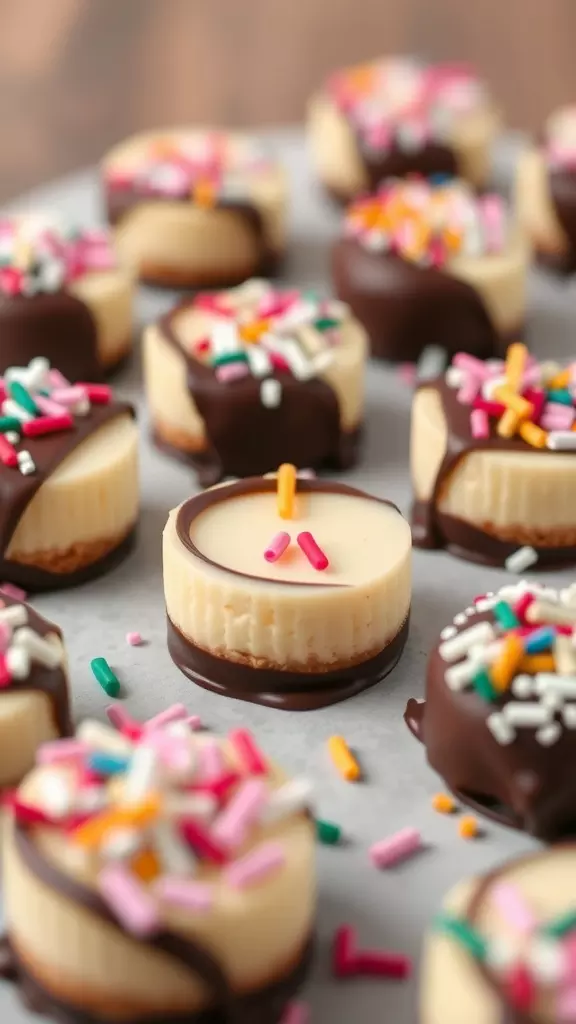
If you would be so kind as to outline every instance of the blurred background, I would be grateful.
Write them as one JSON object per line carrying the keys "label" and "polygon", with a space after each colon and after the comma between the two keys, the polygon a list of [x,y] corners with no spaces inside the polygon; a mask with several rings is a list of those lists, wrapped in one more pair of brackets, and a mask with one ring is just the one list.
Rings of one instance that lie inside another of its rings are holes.
{"label": "blurred background", "polygon": [[0,0],[0,111],[5,140],[0,161],[0,200],[12,197],[25,188],[97,160],[108,145],[135,129],[186,121],[255,126],[294,124],[302,119],[306,98],[327,72],[345,64],[388,53],[413,53],[436,60],[455,59],[472,62],[490,81],[511,127],[536,130],[553,105],[576,100],[576,0],[284,0]]}

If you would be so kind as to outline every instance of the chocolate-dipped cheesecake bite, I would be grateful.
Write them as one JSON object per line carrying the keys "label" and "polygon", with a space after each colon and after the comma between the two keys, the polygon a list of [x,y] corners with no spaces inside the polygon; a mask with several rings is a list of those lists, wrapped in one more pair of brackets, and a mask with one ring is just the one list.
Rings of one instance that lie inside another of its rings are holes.
{"label": "chocolate-dipped cheesecake bite", "polygon": [[173,129],[138,134],[122,142],[106,155],[102,166],[104,198],[120,256],[127,265],[136,267],[142,280],[152,284],[186,288],[221,287],[236,284],[258,274],[270,274],[276,271],[285,249],[286,180],[282,168],[266,154],[256,140],[243,134],[195,129]]}
{"label": "chocolate-dipped cheesecake bite", "polygon": [[0,578],[34,591],[78,584],[105,572],[129,552],[132,543],[139,510],[138,475],[138,433],[131,405],[115,401],[109,386],[85,383],[72,386],[57,369],[51,369],[46,360],[36,359],[27,367],[10,367],[0,381],[3,397],[0,424]]}
{"label": "chocolate-dipped cheesecake bite", "polygon": [[478,199],[464,182],[457,180],[435,183],[414,177],[406,181],[393,180],[383,183],[377,193],[356,200],[346,212],[341,235],[332,250],[332,275],[337,296],[346,302],[368,333],[373,357],[395,361],[417,361],[424,349],[432,345],[452,354],[463,349],[483,359],[499,354],[508,342],[516,337],[525,320],[525,289],[528,260],[528,248],[511,223],[501,197],[491,193]]}
{"label": "chocolate-dipped cheesecake bite", "polygon": [[283,465],[275,478],[254,478],[223,485],[188,500],[171,513],[164,532],[164,588],[168,620],[168,645],[173,661],[193,682],[224,695],[289,710],[309,710],[347,698],[380,681],[397,664],[407,636],[411,594],[411,543],[409,527],[396,508],[388,502],[342,484],[297,478],[294,466]]}
{"label": "chocolate-dipped cheesecake bite", "polygon": [[559,591],[521,581],[478,599],[441,632],[440,640],[430,656],[427,667],[425,701],[410,700],[404,717],[413,734],[425,745],[427,761],[460,799],[496,820],[549,841],[574,832],[576,825],[576,786],[569,768],[576,751],[576,656],[573,641],[576,624],[576,594],[574,586]]}
{"label": "chocolate-dipped cheesecake bite", "polygon": [[412,514],[414,544],[426,548],[445,548],[457,556],[481,564],[503,566],[520,572],[529,566],[539,568],[575,563],[576,557],[576,528],[573,521],[576,498],[576,455],[575,410],[572,385],[572,368],[535,360],[520,342],[509,347],[505,362],[482,363],[465,354],[457,354],[445,375],[422,384],[415,394],[412,411],[411,472],[415,498]]}
{"label": "chocolate-dipped cheesecake bite", "polygon": [[2,652],[0,659],[0,790],[18,785],[34,764],[38,746],[72,735],[66,653],[61,631],[57,626],[42,617],[28,605],[0,588],[0,632],[2,636]]}
{"label": "chocolate-dipped cheesecake bite", "polygon": [[376,188],[383,179],[392,176],[402,177],[410,173],[460,175],[476,187],[485,187],[489,175],[491,146],[499,127],[499,117],[484,85],[470,69],[456,65],[423,66],[409,58],[395,57],[372,62],[340,71],[331,76],[323,90],[313,97],[309,108],[308,131],[314,167],[322,183],[337,199],[347,201],[366,190]]}
{"label": "chocolate-dipped cheesecake bite", "polygon": [[519,219],[534,247],[539,263],[562,275],[576,273],[576,106],[568,106],[555,111],[546,122],[542,142],[520,153],[516,172],[515,191]]}
{"label": "chocolate-dipped cheesecake bite", "polygon": [[38,215],[18,218],[3,218],[0,222],[0,373],[15,364],[29,363],[35,357],[45,357],[72,380],[101,380],[103,375],[114,370],[132,350],[133,277],[128,270],[119,268],[108,231],[66,228],[53,217]]}
{"label": "chocolate-dipped cheesecake bite", "polygon": [[172,706],[145,723],[136,722],[117,704],[107,710],[118,731],[91,720],[81,724],[74,743],[55,743],[40,749],[38,765],[17,792],[6,831],[3,869],[7,935],[3,945],[2,974],[17,985],[27,1006],[64,1024],[152,1024],[220,1024],[225,1021],[275,1024],[306,978],[310,966],[316,907],[314,822],[307,808],[311,787],[305,779],[290,780],[262,753],[248,729],[233,729],[226,737],[194,732],[183,705]]}
{"label": "chocolate-dipped cheesecake bite", "polygon": [[248,476],[271,471],[284,461],[302,468],[348,469],[356,461],[363,419],[365,362],[367,346],[365,332],[342,302],[322,299],[293,289],[276,289],[263,280],[253,280],[233,290],[212,295],[202,294],[185,302],[146,330],[144,341],[145,385],[155,440],[161,448],[191,463],[204,487],[215,483],[226,476]]}

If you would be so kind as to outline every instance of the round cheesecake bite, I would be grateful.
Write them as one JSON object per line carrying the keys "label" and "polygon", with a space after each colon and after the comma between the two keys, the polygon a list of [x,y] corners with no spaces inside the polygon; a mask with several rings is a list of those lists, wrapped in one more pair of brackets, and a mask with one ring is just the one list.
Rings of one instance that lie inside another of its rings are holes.
{"label": "round cheesecake bite", "polygon": [[576,586],[561,591],[522,582],[502,588],[498,594],[480,597],[443,630],[428,662],[425,701],[410,700],[404,717],[411,730],[425,746],[428,762],[460,799],[492,818],[549,841],[573,832],[576,815],[576,785],[569,767],[576,752]]}
{"label": "round cheesecake bite", "polygon": [[221,694],[289,710],[306,710],[325,706],[353,695],[381,680],[398,662],[407,636],[411,594],[411,543],[409,527],[396,508],[388,502],[344,485],[298,478],[293,466],[283,465],[275,478],[253,478],[217,487],[187,501],[171,513],[163,535],[164,588],[168,620],[168,645],[173,661],[192,681]]}
{"label": "round cheesecake bite", "polygon": [[520,155],[517,167],[515,188],[518,217],[530,238],[540,262],[553,270],[563,274],[573,274],[576,270],[576,105],[557,110],[547,121],[541,143],[528,148]]}
{"label": "round cheesecake bite", "polygon": [[314,823],[306,807],[310,787],[305,780],[289,780],[262,754],[248,730],[234,729],[225,737],[193,733],[183,705],[175,705],[146,723],[136,723],[117,705],[108,710],[121,731],[90,721],[82,723],[75,743],[52,744],[18,792],[4,843],[4,888],[7,934],[4,944],[3,975],[18,984],[25,1003],[59,1021],[203,1024],[228,1020],[277,1024],[287,1003],[302,985],[310,965],[316,908]]}
{"label": "round cheesecake bite", "polygon": [[100,380],[103,374],[114,371],[131,351],[134,286],[132,276],[127,270],[119,268],[108,231],[67,228],[49,216],[33,215],[20,218],[4,218],[0,220],[0,373],[14,364],[27,363],[35,357],[47,358],[72,380]]}
{"label": "round cheesecake bite", "polygon": [[342,303],[293,290],[278,290],[263,280],[252,280],[233,290],[213,295],[202,294],[181,304],[158,323],[147,328],[144,339],[144,363],[145,385],[155,440],[163,449],[192,463],[205,487],[227,476],[247,476],[270,471],[283,462],[291,462],[302,468],[348,468],[355,462],[363,419],[366,333]]}
{"label": "round cheesecake bite", "polygon": [[137,267],[141,278],[149,283],[174,287],[215,287],[236,284],[256,274],[270,274],[276,269],[285,249],[286,180],[282,168],[265,153],[255,139],[241,134],[202,130],[176,129],[137,134],[118,145],[105,157],[102,168],[105,202],[120,256],[128,265]]}
{"label": "round cheesecake bite", "polygon": [[506,362],[492,361],[484,364],[461,352],[444,375],[423,385],[416,391],[412,407],[411,472],[415,498],[412,515],[414,544],[421,547],[448,549],[452,553],[467,560],[521,571],[531,565],[542,568],[574,562],[576,554],[576,529],[573,518],[576,499],[576,445],[573,367],[563,368],[552,362],[538,363],[520,342],[509,347]]}
{"label": "round cheesecake bite", "polygon": [[0,789],[17,785],[34,765],[37,750],[42,745],[72,734],[66,654],[60,629],[40,615],[25,603],[10,596],[0,588]]}
{"label": "round cheesecake bite", "polygon": [[139,510],[138,463],[138,433],[132,406],[114,400],[109,386],[84,383],[72,386],[57,370],[51,369],[46,360],[36,359],[27,367],[10,367],[0,381],[2,399],[0,425],[0,578],[36,591],[81,583],[108,570],[130,550]]}
{"label": "round cheesecake bite", "polygon": [[422,967],[419,1024],[501,1024],[569,1024],[576,1019],[574,975],[576,843],[568,842],[543,851],[534,852],[508,862],[484,876],[459,883],[449,894],[426,940]]}
{"label": "round cheesecake bite", "polygon": [[426,347],[435,346],[450,354],[463,349],[485,359],[496,354],[519,333],[525,320],[528,248],[511,221],[501,197],[490,193],[479,198],[460,180],[436,183],[415,177],[406,181],[388,180],[376,193],[356,200],[346,212],[342,232],[332,250],[332,273],[336,292],[349,306],[368,332],[373,357],[397,361],[416,361]]}
{"label": "round cheesecake bite", "polygon": [[340,71],[333,75],[310,103],[308,129],[314,167],[323,185],[338,199],[346,201],[369,188],[373,189],[386,177],[403,176],[409,173],[460,175],[476,187],[485,187],[489,175],[491,148],[501,121],[484,85],[470,69],[455,65],[437,65],[423,66],[408,58],[396,57],[372,62]]}

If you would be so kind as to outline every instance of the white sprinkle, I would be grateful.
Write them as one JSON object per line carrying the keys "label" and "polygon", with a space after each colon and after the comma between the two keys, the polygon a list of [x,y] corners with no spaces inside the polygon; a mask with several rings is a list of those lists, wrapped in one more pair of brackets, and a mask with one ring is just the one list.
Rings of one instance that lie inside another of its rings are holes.
{"label": "white sprinkle", "polygon": [[424,381],[434,379],[439,376],[444,372],[448,360],[448,356],[445,349],[436,345],[428,345],[423,350],[416,365],[416,377],[418,381]]}
{"label": "white sprinkle", "polygon": [[15,431],[7,431],[5,434],[6,439],[9,443],[14,445],[20,443],[20,434]]}
{"label": "white sprinkle", "polygon": [[562,729],[561,724],[555,721],[550,723],[536,732],[536,738],[539,743],[544,746],[550,746],[557,742],[561,735]]}
{"label": "white sprinkle", "polygon": [[130,804],[141,802],[150,790],[155,777],[158,764],[158,753],[152,745],[141,743],[135,749],[126,775],[122,792],[122,802]]}
{"label": "white sprinkle", "polygon": [[8,624],[14,628],[25,625],[28,621],[28,610],[24,604],[15,604],[0,609],[0,622]]}
{"label": "white sprinkle", "polygon": [[170,874],[185,876],[193,875],[196,864],[196,860],[192,851],[180,838],[176,830],[169,822],[159,820],[153,831],[153,842],[164,869]]}
{"label": "white sprinkle", "polygon": [[326,301],[325,306],[325,315],[333,319],[344,320],[350,316],[350,306],[345,302],[341,300],[332,298]]}
{"label": "white sprinkle", "polygon": [[125,860],[134,856],[139,850],[142,844],[143,834],[139,831],[135,829],[127,827],[116,827],[118,828],[109,829],[105,835],[100,846],[100,852],[104,859],[119,860]]}
{"label": "white sprinkle", "polygon": [[[488,622],[480,622],[459,633],[455,636],[440,644],[439,649],[440,656],[447,662],[453,662],[464,656],[472,646],[483,643],[487,643],[495,638],[495,633],[493,625]],[[468,620],[463,616],[464,623]]]}
{"label": "white sprinkle", "polygon": [[565,957],[562,945],[556,940],[539,936],[535,936],[531,941],[525,954],[527,962],[539,982],[543,985],[551,985],[559,981],[564,970],[564,961]]}
{"label": "white sprinkle", "polygon": [[257,378],[263,378],[272,371],[272,364],[266,349],[260,345],[254,344],[250,344],[245,347],[245,351],[250,369],[253,376]]}
{"label": "white sprinkle", "polygon": [[210,338],[211,338],[211,348],[213,356],[218,356],[236,352],[240,350],[240,342],[238,330],[236,323],[231,319],[226,319],[222,318],[215,321],[212,327]]}
{"label": "white sprinkle", "polygon": [[23,408],[17,403],[11,399],[5,399],[2,404],[2,415],[14,417],[24,423],[29,422],[34,419],[33,415]]}
{"label": "white sprinkle", "polygon": [[281,382],[274,378],[270,378],[263,381],[260,386],[260,399],[262,404],[267,408],[276,408],[280,405],[282,396],[282,387]]}
{"label": "white sprinkle", "polygon": [[538,599],[530,604],[526,611],[526,618],[531,623],[542,623],[572,625],[576,624],[576,607],[569,607]]}
{"label": "white sprinkle", "polygon": [[28,369],[28,387],[34,390],[43,387],[47,382],[47,378],[50,368],[50,361],[44,357],[39,356],[34,358],[29,362]]}
{"label": "white sprinkle", "polygon": [[287,362],[294,377],[300,381],[306,381],[311,379],[314,375],[314,369],[312,364],[300,346],[296,341],[289,339],[277,346]]}
{"label": "white sprinkle", "polygon": [[447,640],[451,638],[456,635],[457,629],[453,626],[449,625],[442,630],[439,637],[443,640]]}
{"label": "white sprinkle", "polygon": [[26,649],[15,646],[11,646],[6,653],[6,663],[10,673],[13,678],[22,680],[28,678],[30,671],[31,661],[29,653]]}
{"label": "white sprinkle", "polygon": [[482,598],[477,601],[475,606],[477,613],[482,613],[490,610],[494,607],[497,602],[497,598],[485,596],[487,597]]}
{"label": "white sprinkle", "polygon": [[488,644],[474,644],[469,651],[469,656],[480,665],[489,665],[493,663],[500,654],[505,643],[501,640],[497,640]]}
{"label": "white sprinkle", "polygon": [[512,554],[506,558],[504,565],[507,571],[519,574],[523,572],[538,561],[538,555],[534,548],[529,546],[525,546],[520,548]]}
{"label": "white sprinkle", "polygon": [[546,445],[548,449],[555,450],[572,450],[576,449],[576,433],[573,431],[551,431],[547,437]]}
{"label": "white sprinkle", "polygon": [[550,692],[556,693],[567,699],[576,699],[576,676],[561,676],[551,673],[537,673],[534,678],[536,692],[540,695]]}
{"label": "white sprinkle", "polygon": [[564,724],[568,729],[576,729],[576,704],[566,704],[562,709],[561,713]]}
{"label": "white sprinkle", "polygon": [[47,771],[40,775],[38,782],[40,789],[42,804],[50,816],[61,818],[68,816],[73,808],[73,790],[66,776],[56,771]]}
{"label": "white sprinkle", "polygon": [[16,630],[13,636],[13,643],[18,646],[24,648],[32,659],[49,668],[55,668],[63,663],[63,649],[59,640],[53,642],[42,637],[28,626]]}
{"label": "white sprinkle", "polygon": [[488,727],[493,736],[500,745],[507,745],[513,742],[515,738],[515,731],[507,721],[502,714],[498,712],[493,712],[486,720]]}
{"label": "white sprinkle", "polygon": [[566,588],[562,589],[559,595],[561,603],[569,606],[576,605],[576,584],[572,584]]}
{"label": "white sprinkle", "polygon": [[122,756],[132,756],[133,750],[133,745],[125,736],[113,729],[95,720],[87,719],[80,724],[77,730],[77,738],[91,748],[100,752],[118,754]]}
{"label": "white sprinkle", "polygon": [[463,613],[459,613],[453,617],[453,621],[454,625],[458,626],[466,624],[466,615]]}
{"label": "white sprinkle", "polygon": [[462,661],[446,670],[445,675],[445,681],[447,686],[453,691],[458,691],[464,689],[472,680],[481,667],[481,663],[478,660],[471,658]]}
{"label": "white sprinkle", "polygon": [[503,971],[513,966],[518,960],[518,950],[510,941],[498,936],[494,936],[488,944],[486,952],[486,961],[489,966],[499,971]]}
{"label": "white sprinkle", "polygon": [[468,617],[472,616],[477,613],[476,612],[476,608],[474,606],[470,606],[465,609],[465,613]]}
{"label": "white sprinkle", "polygon": [[502,713],[509,724],[517,726],[536,726],[545,724],[549,722],[551,717],[551,711],[539,702],[518,701],[511,701],[504,706]]}
{"label": "white sprinkle", "polygon": [[452,388],[460,388],[464,382],[465,376],[463,371],[459,367],[450,366],[446,371],[445,378],[447,385]]}
{"label": "white sprinkle", "polygon": [[274,325],[277,330],[283,334],[290,333],[299,327],[308,324],[317,317],[317,303],[305,300],[302,300],[293,304],[281,318],[277,319]]}
{"label": "white sprinkle", "polygon": [[211,793],[194,793],[172,792],[168,791],[165,796],[165,806],[167,815],[178,817],[192,816],[200,818],[205,822],[210,822],[215,816],[219,807],[217,799]]}
{"label": "white sprinkle", "polygon": [[310,804],[313,788],[309,780],[296,778],[285,783],[281,787],[270,793],[267,804],[263,810],[262,820],[267,823],[274,822],[294,813],[305,810]]}
{"label": "white sprinkle", "polygon": [[564,699],[561,693],[551,690],[549,690],[540,697],[540,703],[554,714],[562,708],[564,703]]}
{"label": "white sprinkle", "polygon": [[36,467],[32,459],[20,461],[19,464],[19,470],[21,474],[25,476],[33,474],[36,470]]}
{"label": "white sprinkle", "polygon": [[511,690],[514,696],[521,699],[524,699],[535,694],[536,690],[532,676],[525,674],[521,674],[516,676],[511,685]]}
{"label": "white sprinkle", "polygon": [[386,233],[375,230],[371,230],[363,237],[363,245],[371,251],[376,252],[381,252],[387,250],[389,243],[389,238]]}

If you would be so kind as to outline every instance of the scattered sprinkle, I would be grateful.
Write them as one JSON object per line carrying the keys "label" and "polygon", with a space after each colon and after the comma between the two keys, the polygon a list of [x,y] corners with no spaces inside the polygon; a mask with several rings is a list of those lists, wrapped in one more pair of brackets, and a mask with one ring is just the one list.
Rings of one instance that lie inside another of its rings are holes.
{"label": "scattered sprinkle", "polygon": [[361,780],[362,776],[362,772],[358,762],[350,750],[344,738],[339,735],[332,735],[328,741],[328,750],[333,763],[341,777],[347,781],[354,782]]}
{"label": "scattered sprinkle", "polygon": [[100,657],[92,659],[90,663],[93,674],[96,680],[108,696],[115,698],[120,694],[120,682],[108,664],[105,658]]}
{"label": "scattered sprinkle", "polygon": [[466,815],[461,818],[458,825],[458,832],[460,837],[464,839],[472,839],[477,838],[480,834],[479,824],[476,818],[471,815]]}
{"label": "scattered sprinkle", "polygon": [[369,857],[375,867],[380,868],[386,868],[396,865],[422,848],[422,839],[419,830],[411,826],[401,830],[390,837],[379,841],[371,846],[369,850]]}
{"label": "scattered sprinkle", "polygon": [[319,841],[324,845],[335,845],[340,842],[342,835],[341,827],[336,824],[319,819],[316,819],[316,830]]}
{"label": "scattered sprinkle", "polygon": [[432,799],[432,806],[435,811],[442,814],[453,814],[457,809],[456,801],[448,794],[442,793],[437,793]]}
{"label": "scattered sprinkle", "polygon": [[143,644],[143,638],[139,632],[128,632],[126,635],[126,641],[128,645],[133,646],[139,646]]}

